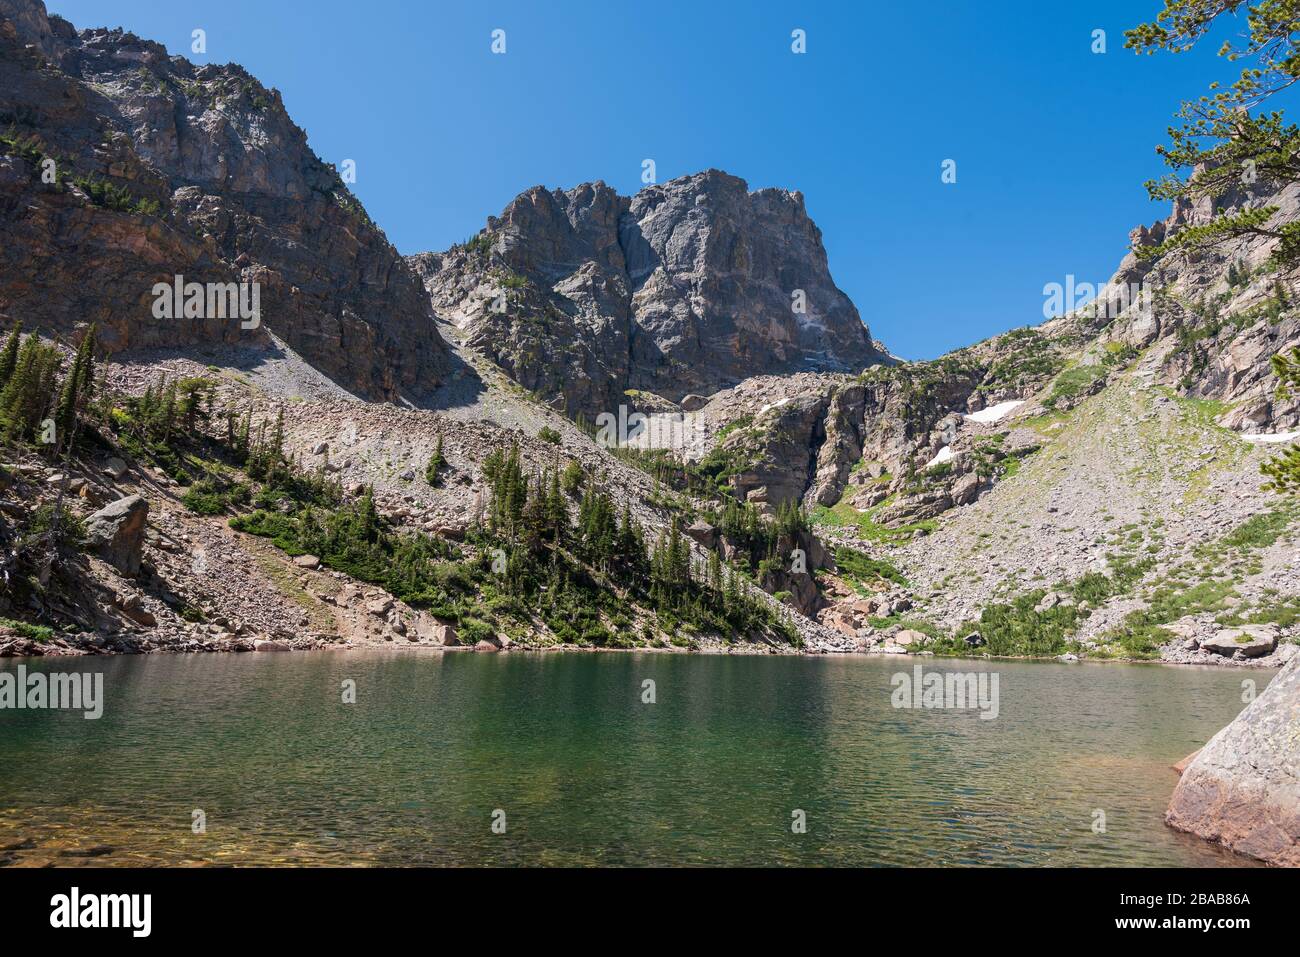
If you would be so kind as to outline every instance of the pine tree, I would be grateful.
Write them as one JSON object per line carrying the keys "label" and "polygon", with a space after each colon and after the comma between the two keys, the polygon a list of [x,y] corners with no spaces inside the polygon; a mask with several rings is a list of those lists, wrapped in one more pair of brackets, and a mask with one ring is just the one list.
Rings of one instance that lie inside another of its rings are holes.
{"label": "pine tree", "polygon": [[575,496],[583,484],[584,474],[580,464],[575,460],[569,462],[564,471],[562,486],[565,493],[570,496]]}
{"label": "pine tree", "polygon": [[209,408],[211,400],[211,384],[207,379],[190,377],[179,381],[179,412],[182,424],[187,434],[193,434],[199,423],[208,420],[210,413]]}
{"label": "pine tree", "polygon": [[[1261,470],[1269,479],[1267,488],[1279,492],[1300,492],[1300,445],[1294,445],[1261,466]],[[1300,346],[1276,355],[1272,359],[1273,371],[1280,381],[1279,393],[1287,397],[1300,391]]]}
{"label": "pine tree", "polygon": [[646,561],[645,545],[639,527],[632,521],[629,504],[625,502],[616,539],[616,552],[622,565],[632,573],[644,568]]}
{"label": "pine tree", "polygon": [[12,375],[0,395],[0,430],[7,441],[24,441],[34,436],[53,401],[61,355],[56,347],[43,345],[37,336],[31,334],[23,341]]}
{"label": "pine tree", "polygon": [[239,428],[237,438],[237,457],[241,464],[247,461],[250,451],[250,436],[252,412],[250,408],[246,413]]}
{"label": "pine tree", "polygon": [[533,488],[525,503],[520,522],[520,541],[529,552],[537,553],[540,551],[544,536],[549,524],[549,520],[546,496],[543,491],[542,478],[535,477],[532,484]]}
{"label": "pine tree", "polygon": [[55,418],[57,444],[61,445],[66,441],[70,441],[76,418],[77,402],[77,385],[80,380],[81,369],[80,364],[81,358],[79,354],[74,360],[73,366],[65,377],[59,398]]}
{"label": "pine tree", "polygon": [[725,571],[725,579],[722,600],[724,614],[730,615],[738,608],[740,595],[736,571],[728,567]]}
{"label": "pine tree", "polygon": [[27,421],[24,409],[27,404],[27,397],[39,384],[39,341],[33,334],[24,340],[17,356],[14,369],[0,395],[0,424],[3,428],[6,440],[14,441],[23,437],[27,430]]}
{"label": "pine tree", "polygon": [[74,358],[72,366],[64,380],[55,416],[57,447],[65,448],[70,446],[73,441],[78,414],[85,404],[91,391],[94,376],[93,353],[95,342],[95,329],[93,324],[83,337]]}
{"label": "pine tree", "polygon": [[561,491],[559,473],[557,469],[551,472],[547,501],[548,520],[550,527],[551,540],[557,544],[561,544],[564,539],[564,534],[568,521],[568,511],[567,504]]}
{"label": "pine tree", "polygon": [[499,534],[503,534],[512,544],[515,540],[527,497],[527,482],[522,472],[518,446],[514,445],[505,457],[489,457],[484,466],[485,475],[490,474],[492,496],[489,510],[491,530]]}
{"label": "pine tree", "polygon": [[81,360],[81,371],[78,384],[78,390],[79,396],[83,403],[89,398],[93,391],[96,373],[95,360],[95,351],[97,343],[96,334],[97,326],[93,322],[87,329],[78,350],[78,356]]}
{"label": "pine tree", "polygon": [[666,546],[665,537],[661,534],[652,551],[650,559],[651,598],[658,605],[665,605],[668,592],[665,570],[665,552]]}
{"label": "pine tree", "polygon": [[21,343],[21,337],[22,321],[17,321],[14,326],[0,353],[0,391],[2,391],[12,375],[16,367]]}
{"label": "pine tree", "polygon": [[176,422],[177,392],[176,382],[174,380],[167,383],[162,396],[159,410],[160,428],[160,437],[164,444],[169,443]]}
{"label": "pine tree", "polygon": [[277,462],[283,458],[284,422],[284,411],[282,406],[278,411],[275,425],[271,440],[271,450],[273,458]]}
{"label": "pine tree", "polygon": [[717,551],[710,551],[708,559],[707,574],[708,586],[710,590],[712,599],[715,604],[721,604],[723,587],[721,560]]}
{"label": "pine tree", "polygon": [[437,487],[440,483],[440,474],[446,463],[443,451],[443,438],[439,434],[434,452],[427,464],[425,472],[426,481],[432,487]]}

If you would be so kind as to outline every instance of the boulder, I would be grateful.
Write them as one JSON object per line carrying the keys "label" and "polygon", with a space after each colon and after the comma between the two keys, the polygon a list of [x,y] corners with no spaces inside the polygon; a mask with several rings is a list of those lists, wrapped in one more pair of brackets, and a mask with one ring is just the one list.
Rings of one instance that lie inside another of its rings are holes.
{"label": "boulder", "polygon": [[103,464],[102,473],[115,481],[121,480],[128,473],[128,466],[122,459],[115,457],[111,457]]}
{"label": "boulder", "polygon": [[861,511],[875,506],[886,500],[891,495],[887,487],[875,486],[865,486],[859,491],[854,493],[850,499],[850,504]]}
{"label": "boulder", "polygon": [[87,542],[100,556],[126,575],[135,575],[140,569],[145,530],[149,507],[145,499],[137,494],[116,501],[91,515],[86,521]]}
{"label": "boulder", "polygon": [[300,568],[312,570],[318,569],[322,563],[318,556],[310,555],[302,555],[294,558],[293,561],[294,565]]}
{"label": "boulder", "polygon": [[1253,625],[1246,625],[1240,627],[1220,630],[1212,637],[1201,641],[1200,645],[1201,649],[1227,657],[1234,657],[1238,654],[1244,658],[1258,657],[1272,653],[1277,645],[1277,631],[1269,626]]}
{"label": "boulder", "polygon": [[391,598],[386,596],[380,596],[372,599],[366,603],[366,609],[368,613],[377,617],[384,617],[393,606],[393,602]]}
{"label": "boulder", "polygon": [[1050,611],[1058,607],[1070,607],[1074,606],[1075,602],[1069,595],[1059,592],[1047,592],[1035,607],[1034,612],[1041,614]]}
{"label": "boulder", "polygon": [[929,639],[927,635],[919,631],[911,629],[903,629],[892,636],[892,641],[896,644],[905,648],[918,647],[926,643]]}
{"label": "boulder", "polygon": [[873,598],[865,598],[851,601],[851,608],[854,613],[861,616],[869,616],[874,614],[878,606],[879,602]]}
{"label": "boulder", "polygon": [[54,474],[47,480],[48,484],[56,488],[63,485],[66,479],[66,488],[69,493],[74,494],[79,494],[86,486],[86,480],[79,477],[68,477],[62,474]]}
{"label": "boulder", "polygon": [[964,637],[963,642],[970,648],[983,647],[987,642],[979,632],[972,632]]}
{"label": "boulder", "polygon": [[681,399],[680,406],[682,411],[688,413],[695,412],[707,405],[708,399],[698,394],[687,394]]}
{"label": "boulder", "polygon": [[449,647],[459,645],[456,629],[450,624],[440,622],[425,613],[417,613],[413,626],[408,632],[408,636],[413,640],[427,641]]}
{"label": "boulder", "polygon": [[285,642],[273,639],[256,639],[253,643],[253,649],[257,652],[286,652],[291,651],[290,646]]}
{"label": "boulder", "polygon": [[694,540],[705,548],[712,549],[716,547],[717,539],[717,529],[712,525],[702,519],[697,519],[683,529],[683,533]]}
{"label": "boulder", "polygon": [[152,627],[156,625],[156,617],[144,606],[140,596],[132,594],[121,600],[119,606],[126,617],[137,624],[146,627]]}
{"label": "boulder", "polygon": [[953,484],[951,495],[953,503],[959,506],[972,503],[979,497],[982,481],[978,474],[973,472],[962,476]]}
{"label": "boulder", "polygon": [[486,639],[478,641],[474,647],[474,651],[479,652],[497,652],[501,650],[496,643],[489,640]]}
{"label": "boulder", "polygon": [[1217,843],[1231,850],[1275,865],[1300,866],[1300,750],[1297,746],[1297,715],[1300,711],[1300,658],[1293,658],[1268,687],[1189,761],[1176,787],[1165,820],[1171,826]]}
{"label": "boulder", "polygon": [[894,503],[881,510],[877,517],[879,523],[885,525],[915,522],[935,517],[952,507],[953,503],[951,496],[947,492],[937,491],[910,496],[901,497]]}

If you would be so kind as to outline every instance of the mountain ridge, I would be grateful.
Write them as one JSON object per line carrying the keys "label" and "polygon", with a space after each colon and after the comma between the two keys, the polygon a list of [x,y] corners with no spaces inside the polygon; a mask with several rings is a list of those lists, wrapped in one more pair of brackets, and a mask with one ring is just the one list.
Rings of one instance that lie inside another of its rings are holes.
{"label": "mountain ridge", "polygon": [[[598,180],[565,190],[534,187],[520,194],[467,245],[407,258],[423,279],[435,309],[523,385],[570,413],[593,417],[627,403],[629,393],[648,392],[674,405],[690,394],[709,394],[752,375],[815,368],[849,371],[890,359],[872,340],[852,303],[832,281],[819,229],[807,214],[801,193],[769,188],[751,191],[742,179],[713,168],[646,188],[627,198]],[[566,348],[579,354],[560,357]]]}
{"label": "mountain ridge", "polygon": [[9,129],[0,158],[0,249],[0,310],[64,337],[94,321],[105,351],[201,344],[271,346],[263,331],[209,315],[160,320],[153,315],[154,286],[182,275],[188,282],[258,284],[264,325],[350,389],[391,399],[428,393],[449,370],[449,361],[418,282],[333,169],[317,157],[275,93],[238,65],[200,66],[122,30],[82,29],[47,14],[42,0],[3,0],[0,4],[0,118]]}

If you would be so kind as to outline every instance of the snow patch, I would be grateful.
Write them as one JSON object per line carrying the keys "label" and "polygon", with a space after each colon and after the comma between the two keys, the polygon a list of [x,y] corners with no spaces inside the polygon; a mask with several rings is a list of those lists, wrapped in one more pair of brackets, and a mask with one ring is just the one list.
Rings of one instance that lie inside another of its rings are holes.
{"label": "snow patch", "polygon": [[955,458],[950,446],[943,446],[931,461],[926,464],[925,468],[927,469]]}
{"label": "snow patch", "polygon": [[1300,438],[1300,430],[1286,433],[1256,434],[1242,434],[1241,437],[1244,441],[1254,444],[1269,444],[1290,442]]}
{"label": "snow patch", "polygon": [[1015,409],[1024,404],[1024,400],[1009,400],[988,407],[982,410],[963,416],[969,420],[980,423],[993,423],[999,421]]}

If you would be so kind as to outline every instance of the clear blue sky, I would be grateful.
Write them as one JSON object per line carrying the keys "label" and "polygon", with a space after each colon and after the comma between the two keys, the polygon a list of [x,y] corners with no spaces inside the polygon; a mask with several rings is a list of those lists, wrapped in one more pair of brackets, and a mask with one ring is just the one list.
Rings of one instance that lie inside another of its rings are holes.
{"label": "clear blue sky", "polygon": [[[639,188],[642,159],[656,160],[659,181],[715,166],[761,186],[800,189],[823,232],[834,278],[856,303],[874,335],[905,358],[927,358],[1009,328],[1041,321],[1045,282],[1106,281],[1125,249],[1129,229],[1165,216],[1168,209],[1147,199],[1141,183],[1162,169],[1154,152],[1180,99],[1202,92],[1209,79],[1232,75],[1208,48],[1180,57],[1139,57],[1123,49],[1123,30],[1157,13],[1160,0],[950,0],[927,3],[665,2],[447,2],[443,0],[47,0],[47,7],[79,26],[122,26],[199,62],[238,62],[281,93],[290,112],[326,161],[357,160],[359,197],[401,252],[441,249],[472,234],[519,192],[536,183],[563,188],[599,178],[628,194]],[[196,26],[207,30],[208,56],[190,55],[190,34]],[[506,29],[507,54],[491,54],[490,33]],[[790,32],[807,30],[807,54],[792,54]],[[941,162],[957,160],[957,184],[941,184]],[[1108,53],[1091,53],[1092,30],[1106,29]]]}

